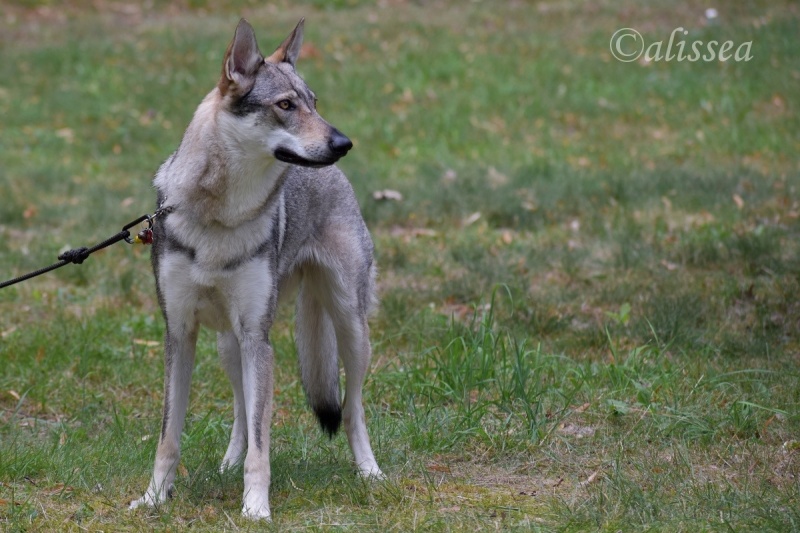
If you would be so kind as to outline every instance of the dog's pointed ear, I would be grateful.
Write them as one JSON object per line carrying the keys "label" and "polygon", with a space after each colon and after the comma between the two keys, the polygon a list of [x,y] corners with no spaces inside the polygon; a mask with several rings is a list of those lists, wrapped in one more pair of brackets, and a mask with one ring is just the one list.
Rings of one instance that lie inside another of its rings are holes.
{"label": "dog's pointed ear", "polygon": [[294,66],[298,57],[299,57],[302,46],[304,27],[304,18],[301,18],[294,30],[292,32],[270,56],[266,58],[266,61],[277,64],[277,63],[286,62]]}
{"label": "dog's pointed ear", "polygon": [[243,92],[249,91],[255,81],[255,75],[263,61],[263,57],[259,50],[253,28],[245,19],[241,19],[238,24],[233,38],[227,49],[223,63],[221,78],[218,87],[224,96],[234,84]]}

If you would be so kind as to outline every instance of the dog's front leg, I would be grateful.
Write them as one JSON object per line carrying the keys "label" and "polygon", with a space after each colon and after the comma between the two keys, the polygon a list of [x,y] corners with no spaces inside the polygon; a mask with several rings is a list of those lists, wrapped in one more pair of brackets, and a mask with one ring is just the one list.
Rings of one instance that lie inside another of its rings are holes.
{"label": "dog's front leg", "polygon": [[220,472],[224,472],[243,459],[247,448],[247,418],[243,391],[242,364],[240,349],[238,341],[232,330],[218,334],[217,341],[219,355],[223,366],[230,380],[233,389],[234,399],[234,419],[229,444],[220,467]]}
{"label": "dog's front leg", "polygon": [[155,506],[165,502],[172,489],[176,471],[180,458],[180,439],[187,409],[192,372],[194,364],[197,330],[197,326],[182,325],[174,332],[169,326],[165,340],[165,390],[161,433],[157,450],[153,475],[145,495],[130,504],[131,509],[144,505]]}
{"label": "dog's front leg", "polygon": [[243,516],[255,519],[270,519],[269,498],[270,472],[269,453],[273,390],[273,377],[272,373],[273,351],[264,333],[263,339],[246,336],[240,340],[245,410],[247,419],[247,451],[244,463],[244,477]]}

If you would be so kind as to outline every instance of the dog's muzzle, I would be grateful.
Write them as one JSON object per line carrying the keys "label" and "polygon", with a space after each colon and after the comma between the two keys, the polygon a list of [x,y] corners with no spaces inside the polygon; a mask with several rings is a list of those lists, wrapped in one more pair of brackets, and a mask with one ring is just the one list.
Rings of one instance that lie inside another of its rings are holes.
{"label": "dog's muzzle", "polygon": [[353,146],[351,140],[338,130],[333,128],[328,142],[327,153],[318,159],[308,159],[288,149],[281,147],[275,150],[274,156],[279,160],[284,162],[302,166],[318,168],[328,166],[334,164],[350,150]]}

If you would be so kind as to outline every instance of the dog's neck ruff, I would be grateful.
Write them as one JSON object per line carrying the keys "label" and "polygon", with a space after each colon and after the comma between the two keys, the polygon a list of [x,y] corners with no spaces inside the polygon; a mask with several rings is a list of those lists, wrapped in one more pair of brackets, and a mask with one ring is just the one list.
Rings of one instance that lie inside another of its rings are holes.
{"label": "dog's neck ruff", "polygon": [[276,159],[265,146],[263,139],[242,134],[242,119],[219,109],[219,93],[215,89],[199,106],[179,148],[157,173],[154,185],[169,202],[164,201],[163,206],[181,206],[181,216],[189,217],[194,224],[223,226],[233,228],[256,218],[280,187],[284,176],[290,164]]}
{"label": "dog's neck ruff", "polygon": [[290,165],[277,159],[265,151],[260,139],[254,139],[240,135],[236,124],[228,114],[224,113],[219,116],[220,144],[215,151],[220,159],[220,166],[215,170],[211,164],[201,179],[201,186],[213,196],[218,208],[214,210],[216,222],[232,227],[252,219],[257,216],[279,188],[283,177]]}

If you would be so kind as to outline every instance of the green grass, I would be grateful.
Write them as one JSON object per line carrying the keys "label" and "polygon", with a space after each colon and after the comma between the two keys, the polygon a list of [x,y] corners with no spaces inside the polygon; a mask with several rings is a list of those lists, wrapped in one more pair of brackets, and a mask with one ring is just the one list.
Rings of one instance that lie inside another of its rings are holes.
{"label": "green grass", "polygon": [[[351,178],[376,242],[382,304],[372,323],[374,359],[365,394],[369,431],[387,482],[367,484],[357,478],[344,437],[326,440],[304,403],[291,336],[292,309],[283,309],[272,333],[277,362],[272,451],[272,530],[443,531],[507,530],[584,531],[800,531],[800,168],[798,162],[799,11],[792,2],[746,2],[722,6],[718,23],[707,25],[693,2],[370,2],[345,0],[334,2],[155,2],[145,9],[124,2],[24,2],[5,4],[0,19],[0,279],[8,278],[53,262],[60,249],[96,243],[154,206],[151,174],[177,145],[196,105],[216,81],[222,56],[240,15],[253,22],[263,51],[274,48],[302,15],[306,17],[306,52],[298,67],[320,98],[321,113],[355,141],[355,149],[339,164]],[[240,517],[241,472],[217,473],[232,422],[231,394],[209,332],[201,335],[175,499],[158,510],[129,512],[126,503],[142,494],[149,478],[160,424],[163,329],[145,249],[117,245],[86,262],[0,291],[0,526],[9,531],[100,530],[259,530]],[[754,41],[749,63],[619,63],[608,52],[611,34],[625,26],[637,28],[651,43],[683,25],[692,39]],[[371,192],[388,188],[402,192],[403,202],[375,202]]]}

